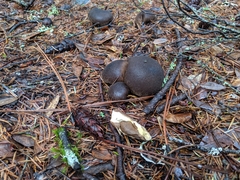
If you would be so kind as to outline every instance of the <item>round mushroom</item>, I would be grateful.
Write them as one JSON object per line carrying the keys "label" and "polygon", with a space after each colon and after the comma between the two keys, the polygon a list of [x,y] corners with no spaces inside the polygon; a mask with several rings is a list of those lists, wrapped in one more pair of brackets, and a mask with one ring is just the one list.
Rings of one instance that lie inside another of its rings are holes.
{"label": "round mushroom", "polygon": [[88,16],[89,20],[93,23],[91,24],[96,24],[98,26],[103,26],[107,25],[113,20],[113,16],[111,12],[107,10],[103,10],[96,7],[93,8],[89,11]]}
{"label": "round mushroom", "polygon": [[157,92],[161,90],[164,77],[164,73],[162,68],[160,64],[155,60],[147,56],[135,56],[128,59],[128,65],[125,72],[124,79],[125,84],[129,87],[131,92],[136,95],[139,96],[144,96],[156,94]]}
{"label": "round mushroom", "polygon": [[108,93],[109,98],[112,100],[122,100],[126,99],[130,91],[126,84],[123,82],[118,82],[114,83],[114,84],[110,86]]}
{"label": "round mushroom", "polygon": [[112,84],[117,81],[123,81],[124,77],[125,70],[128,63],[128,61],[124,60],[116,60],[112,62],[106,66],[102,72],[101,76],[102,76],[103,81],[108,84]]}
{"label": "round mushroom", "polygon": [[135,21],[135,25],[138,26],[138,25],[141,26],[143,24],[147,24],[152,22],[152,21],[156,20],[156,17],[153,11],[149,10],[144,10],[142,11],[136,16]]}
{"label": "round mushroom", "polygon": [[51,18],[46,17],[41,20],[42,24],[46,26],[50,26],[54,24],[53,23],[51,19]]}

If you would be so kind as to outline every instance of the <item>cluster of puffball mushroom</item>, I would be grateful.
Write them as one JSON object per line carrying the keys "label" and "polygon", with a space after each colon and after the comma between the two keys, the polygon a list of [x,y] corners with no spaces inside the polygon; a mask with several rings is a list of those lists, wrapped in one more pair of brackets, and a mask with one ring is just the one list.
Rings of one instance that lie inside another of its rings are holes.
{"label": "cluster of puffball mushroom", "polygon": [[[162,88],[162,84],[164,77],[164,73],[162,68],[160,64],[155,60],[147,56],[136,56],[123,60],[116,60],[107,65],[103,71],[101,75],[104,82],[111,85],[108,91],[108,95],[110,99],[115,100],[121,100],[126,99],[129,93],[139,96],[144,96],[153,95],[157,93]],[[113,16],[111,12],[107,10],[100,9],[94,6],[88,13],[88,17],[91,22],[94,26],[105,26],[113,21]],[[137,15],[135,19],[135,25],[140,28],[142,24],[149,23],[157,18],[155,16],[151,10],[144,10]]]}
{"label": "cluster of puffball mushroom", "polygon": [[135,95],[140,96],[144,96],[153,95],[160,91],[162,87],[162,83],[164,78],[164,73],[162,68],[160,64],[155,60],[147,56],[135,56],[125,60],[116,60],[107,65],[102,72],[101,76],[104,82],[111,85],[108,91],[108,95],[110,99],[115,100],[121,100],[126,99],[130,92]]}

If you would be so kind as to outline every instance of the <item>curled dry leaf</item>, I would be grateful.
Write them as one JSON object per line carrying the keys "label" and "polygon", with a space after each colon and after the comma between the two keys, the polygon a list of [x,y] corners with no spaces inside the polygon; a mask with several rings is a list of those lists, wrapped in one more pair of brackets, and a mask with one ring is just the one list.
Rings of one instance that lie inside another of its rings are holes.
{"label": "curled dry leaf", "polygon": [[118,131],[119,133],[123,133],[124,134],[140,140],[147,141],[151,140],[152,138],[148,131],[141,125],[137,122],[131,119],[130,117],[123,113],[117,110],[113,110],[112,113],[111,119],[110,121],[113,125]]}
{"label": "curled dry leaf", "polygon": [[166,117],[166,121],[173,123],[183,123],[190,120],[192,118],[192,114],[190,113],[182,113],[174,114],[168,113]]}
{"label": "curled dry leaf", "polygon": [[222,85],[218,84],[214,82],[207,82],[205,83],[200,85],[201,87],[209,90],[218,91],[226,89],[226,87]]}

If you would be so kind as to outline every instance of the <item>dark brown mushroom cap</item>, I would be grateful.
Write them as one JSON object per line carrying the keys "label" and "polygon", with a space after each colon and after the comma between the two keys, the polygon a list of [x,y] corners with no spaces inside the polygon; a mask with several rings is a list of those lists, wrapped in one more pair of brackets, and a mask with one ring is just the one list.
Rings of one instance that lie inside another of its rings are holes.
{"label": "dark brown mushroom cap", "polygon": [[146,24],[147,24],[157,19],[156,18],[156,17],[153,11],[149,10],[144,10],[142,11],[136,16],[135,21],[135,25],[137,25],[137,24],[141,26],[143,23]]}
{"label": "dark brown mushroom cap", "polygon": [[113,16],[111,12],[107,10],[103,10],[96,7],[93,8],[89,11],[88,16],[89,20],[93,23],[91,24],[95,24],[99,26],[103,26],[108,24],[113,20]]}
{"label": "dark brown mushroom cap", "polygon": [[122,100],[126,99],[128,94],[129,94],[130,91],[126,84],[123,82],[116,82],[116,83],[110,86],[108,93],[109,98],[112,100]]}
{"label": "dark brown mushroom cap", "polygon": [[128,61],[124,60],[116,60],[112,62],[106,66],[102,72],[101,76],[102,76],[103,81],[108,84],[112,84],[117,81],[123,81],[123,79],[126,67],[128,63]]}
{"label": "dark brown mushroom cap", "polygon": [[129,87],[132,93],[138,96],[144,96],[156,94],[162,88],[162,84],[164,77],[164,73],[162,68],[160,64],[155,60],[147,56],[135,56],[128,59],[128,65],[125,72],[124,80],[125,84]]}

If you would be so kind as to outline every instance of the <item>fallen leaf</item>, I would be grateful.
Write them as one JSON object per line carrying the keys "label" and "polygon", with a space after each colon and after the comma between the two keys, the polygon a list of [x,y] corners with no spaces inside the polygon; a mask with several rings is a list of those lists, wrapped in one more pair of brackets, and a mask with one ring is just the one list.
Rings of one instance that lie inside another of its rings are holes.
{"label": "fallen leaf", "polygon": [[233,87],[234,86],[239,87],[240,85],[240,78],[236,79],[232,82]]}
{"label": "fallen leaf", "polygon": [[77,63],[72,63],[72,67],[74,75],[78,78],[79,78],[81,74],[83,69],[82,65],[78,65]]}
{"label": "fallen leaf", "polygon": [[97,65],[101,65],[104,64],[104,60],[99,58],[89,57],[87,57],[86,60],[87,60],[89,64]]}
{"label": "fallen leaf", "polygon": [[222,85],[218,84],[214,82],[207,82],[205,83],[200,85],[201,87],[209,90],[218,91],[226,89],[226,87]]}
{"label": "fallen leaf", "polygon": [[[229,146],[233,144],[233,140],[229,137],[228,133],[225,134],[224,132],[218,129],[213,130],[213,133],[216,139],[220,145],[220,146],[224,148],[224,147]],[[211,133],[207,133],[202,139],[202,141],[200,143],[201,146],[205,148],[218,148],[218,146],[213,137]]]}
{"label": "fallen leaf", "polygon": [[12,137],[14,140],[20,144],[21,144],[26,147],[33,147],[35,143],[33,138],[31,136],[21,135],[12,135]]}
{"label": "fallen leaf", "polygon": [[197,75],[189,75],[188,78],[195,86],[198,86],[200,83],[202,79],[203,75],[204,74],[199,74]]}
{"label": "fallen leaf", "polygon": [[166,116],[166,121],[173,123],[183,123],[190,120],[192,117],[192,113],[182,113],[174,114],[168,113]]}
{"label": "fallen leaf", "polygon": [[235,60],[238,60],[240,57],[240,52],[236,51],[231,53],[229,53],[231,54],[227,55]]}
{"label": "fallen leaf", "polygon": [[181,83],[184,88],[190,91],[192,91],[195,87],[195,85],[186,77],[182,77],[181,79]]}
{"label": "fallen leaf", "polygon": [[95,150],[92,150],[92,156],[95,156],[93,157],[103,160],[107,160],[105,161],[110,160],[112,159],[112,156],[107,149],[103,149],[97,150],[93,149]]}
{"label": "fallen leaf", "polygon": [[223,52],[223,49],[216,45],[212,46],[210,49],[210,51],[214,57],[215,56],[218,54],[219,54]]}
{"label": "fallen leaf", "polygon": [[151,140],[152,137],[151,136],[147,130],[141,125],[137,122],[131,119],[130,117],[123,113],[117,110],[113,110],[112,113],[111,119],[110,121],[113,125],[118,131],[120,133],[124,133],[122,134],[128,135],[132,137],[140,140],[147,141]]}
{"label": "fallen leaf", "polygon": [[[55,109],[57,105],[59,102],[60,96],[58,95],[56,96],[54,96],[56,97],[52,100],[47,108],[48,109]],[[49,117],[52,115],[53,111],[48,111],[47,113],[46,111],[46,116]]]}
{"label": "fallen leaf", "polygon": [[168,40],[165,38],[157,38],[159,39],[156,39],[152,42],[156,45],[166,43]]}
{"label": "fallen leaf", "polygon": [[158,127],[154,127],[150,129],[149,132],[151,136],[152,137],[156,137],[160,132],[160,128]]}
{"label": "fallen leaf", "polygon": [[0,157],[12,157],[14,153],[12,151],[12,145],[7,141],[4,141],[0,142]]}
{"label": "fallen leaf", "polygon": [[195,97],[197,100],[201,100],[207,98],[208,94],[207,90],[203,88],[199,87],[197,90],[197,92],[195,96]]}

